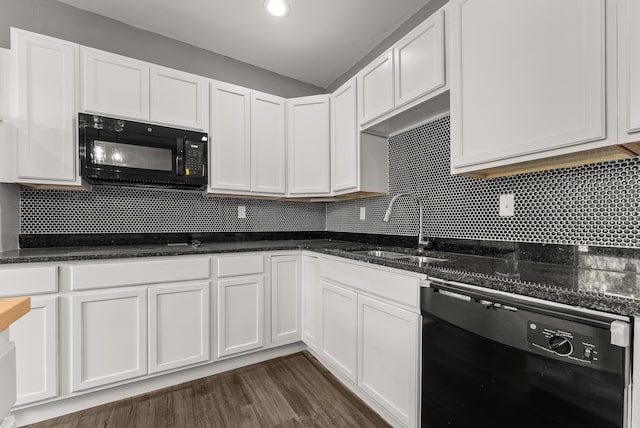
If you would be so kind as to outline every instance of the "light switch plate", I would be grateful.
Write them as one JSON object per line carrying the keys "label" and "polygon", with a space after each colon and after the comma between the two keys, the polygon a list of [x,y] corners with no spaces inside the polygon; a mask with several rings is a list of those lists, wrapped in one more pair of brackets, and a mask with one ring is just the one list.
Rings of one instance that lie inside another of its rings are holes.
{"label": "light switch plate", "polygon": [[366,207],[360,207],[360,220],[365,220],[366,218]]}
{"label": "light switch plate", "polygon": [[514,194],[500,194],[499,213],[500,217],[507,217],[514,216],[514,211],[515,199]]}
{"label": "light switch plate", "polygon": [[246,217],[246,206],[238,206],[237,208],[238,214],[238,218],[241,219],[245,219]]}

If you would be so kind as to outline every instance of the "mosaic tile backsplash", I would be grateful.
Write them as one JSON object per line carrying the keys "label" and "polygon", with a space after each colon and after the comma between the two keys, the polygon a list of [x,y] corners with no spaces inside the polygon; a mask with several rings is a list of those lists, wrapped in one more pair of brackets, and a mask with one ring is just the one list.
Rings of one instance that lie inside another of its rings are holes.
{"label": "mosaic tile backsplash", "polygon": [[[402,192],[413,192],[423,200],[425,207],[425,236],[437,237],[563,244],[584,244],[617,247],[640,247],[640,159],[634,158],[483,181],[467,177],[451,176],[449,171],[450,131],[449,117],[444,117],[393,137],[389,139],[389,196],[327,204],[327,230],[341,232],[375,233],[416,236],[418,231],[418,210],[415,202],[409,198],[401,198],[396,202],[389,224],[381,221],[392,195]],[[499,194],[515,193],[515,217],[499,217]],[[366,220],[359,220],[360,207],[366,207]]]}
{"label": "mosaic tile backsplash", "polygon": [[[450,138],[449,117],[445,117],[389,138],[389,196],[329,203],[309,203],[235,199],[203,198],[199,193],[120,187],[97,186],[91,192],[21,189],[21,234],[91,233],[237,232],[250,231],[327,231],[416,236],[418,231],[418,209],[413,199],[402,198],[397,201],[389,224],[381,221],[391,196],[401,192],[413,192],[425,203],[425,235],[431,237],[565,244],[585,244],[602,246],[640,248],[640,159],[636,158],[483,181],[465,177],[451,176],[449,172],[449,156]],[[515,193],[515,217],[498,217],[499,194]],[[237,219],[237,205],[247,206],[247,219]],[[360,220],[360,207],[366,207],[366,220]]]}
{"label": "mosaic tile backsplash", "polygon": [[[255,200],[211,198],[204,197],[201,193],[194,192],[98,185],[88,192],[52,190],[21,189],[21,234],[32,234],[137,233],[218,232],[292,231],[322,231],[325,227],[325,204]],[[237,208],[241,205],[246,207],[246,219],[238,219]]]}

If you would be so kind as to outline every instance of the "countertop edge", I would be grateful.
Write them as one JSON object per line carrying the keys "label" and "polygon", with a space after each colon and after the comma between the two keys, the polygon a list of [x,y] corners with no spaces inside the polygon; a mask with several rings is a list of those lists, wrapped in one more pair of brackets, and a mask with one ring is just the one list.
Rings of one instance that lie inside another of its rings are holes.
{"label": "countertop edge", "polygon": [[6,298],[0,299],[0,331],[4,330],[24,315],[30,311],[31,307],[31,297],[14,297],[12,298]]}

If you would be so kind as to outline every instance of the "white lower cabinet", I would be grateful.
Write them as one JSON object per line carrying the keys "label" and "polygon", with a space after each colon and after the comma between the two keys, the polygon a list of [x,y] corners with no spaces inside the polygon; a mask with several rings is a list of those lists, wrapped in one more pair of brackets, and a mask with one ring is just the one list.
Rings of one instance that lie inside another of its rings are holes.
{"label": "white lower cabinet", "polygon": [[71,296],[71,390],[75,392],[137,377],[147,374],[147,314],[146,289],[132,289],[112,291],[88,292]]}
{"label": "white lower cabinet", "polygon": [[420,383],[418,365],[419,357],[420,315],[412,313],[388,304],[360,295],[358,299],[358,386],[407,426],[417,426],[418,390]]}
{"label": "white lower cabinet", "polygon": [[321,353],[329,362],[334,367],[353,382],[357,382],[357,294],[321,279],[320,283],[321,303]]}
{"label": "white lower cabinet", "polygon": [[271,260],[271,343],[289,342],[299,340],[301,335],[301,295],[300,256],[273,256]]}
{"label": "white lower cabinet", "polygon": [[31,311],[10,326],[10,340],[16,343],[16,365],[17,397],[16,406],[21,406],[58,396],[58,361],[57,357],[58,347],[58,308],[56,296],[31,297]]}
{"label": "white lower cabinet", "polygon": [[303,255],[302,258],[302,322],[302,340],[308,347],[314,350],[318,350],[319,346],[319,313],[320,309],[319,300],[320,295],[319,286],[318,271],[317,267],[318,261],[317,257]]}
{"label": "white lower cabinet", "polygon": [[149,307],[149,373],[154,373],[174,369],[209,360],[210,339],[209,282],[198,282],[200,283],[174,284],[148,289]]}
{"label": "white lower cabinet", "polygon": [[217,284],[217,358],[223,357],[263,347],[264,343],[264,279],[261,275],[257,277],[245,277],[220,280]]}

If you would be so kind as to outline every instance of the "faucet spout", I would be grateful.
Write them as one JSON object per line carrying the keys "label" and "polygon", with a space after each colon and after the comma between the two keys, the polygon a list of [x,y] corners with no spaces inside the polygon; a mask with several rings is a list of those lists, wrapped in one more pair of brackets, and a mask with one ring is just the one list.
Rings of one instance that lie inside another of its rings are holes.
{"label": "faucet spout", "polygon": [[415,195],[411,193],[406,192],[397,194],[392,198],[385,213],[383,220],[385,222],[389,222],[391,217],[392,210],[395,203],[400,197],[406,196],[412,198],[418,204],[419,212],[419,222],[418,245],[418,249],[422,249],[423,246],[428,248],[431,246],[431,242],[429,239],[425,240],[423,233],[424,209],[422,201]]}

